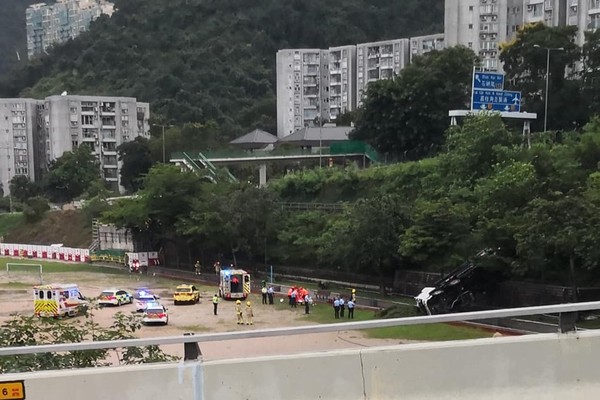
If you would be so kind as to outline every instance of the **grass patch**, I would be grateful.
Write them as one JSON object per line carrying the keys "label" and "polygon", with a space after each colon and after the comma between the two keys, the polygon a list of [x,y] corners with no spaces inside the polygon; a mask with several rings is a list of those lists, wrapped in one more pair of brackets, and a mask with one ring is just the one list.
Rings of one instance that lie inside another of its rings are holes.
{"label": "grass patch", "polygon": [[22,213],[4,213],[0,215],[0,236],[5,236],[12,230],[16,227],[22,224],[24,220]]}
{"label": "grass patch", "polygon": [[6,270],[6,263],[17,264],[21,263],[26,264],[42,264],[43,274],[50,273],[59,273],[82,272],[89,272],[109,274],[127,274],[128,272],[124,269],[117,269],[94,265],[89,264],[69,263],[65,263],[25,258],[27,259],[4,257],[0,257],[0,268]]}
{"label": "grass patch", "polygon": [[[401,326],[385,328],[379,328],[364,330],[367,337],[385,339],[397,339],[427,341],[438,341],[459,340],[492,337],[492,332],[473,327],[447,324],[425,324],[423,325]],[[310,307],[310,314],[304,316],[304,306],[299,305],[295,310],[289,307],[286,297],[283,303],[276,299],[275,307],[279,310],[297,313],[299,318],[304,318],[313,323],[324,323],[329,324],[358,321],[365,321],[386,318],[393,318],[408,317],[416,315],[415,308],[410,306],[397,306],[381,312],[365,309],[356,308],[353,321],[347,318],[347,308],[344,318],[335,319],[332,305],[324,302],[319,302],[314,306]]]}
{"label": "grass patch", "polygon": [[424,341],[441,341],[458,340],[482,338],[492,336],[491,332],[481,329],[464,326],[458,326],[447,324],[427,324],[423,325],[401,326],[384,328],[370,329],[365,331],[367,336],[371,338],[390,339],[398,339]]}

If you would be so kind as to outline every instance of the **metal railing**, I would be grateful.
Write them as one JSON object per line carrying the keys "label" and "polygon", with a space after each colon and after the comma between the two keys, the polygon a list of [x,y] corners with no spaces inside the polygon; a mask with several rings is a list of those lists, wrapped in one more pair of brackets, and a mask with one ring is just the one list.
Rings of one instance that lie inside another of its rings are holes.
{"label": "metal railing", "polygon": [[253,338],[285,336],[313,333],[323,333],[347,330],[356,330],[425,324],[457,322],[487,319],[558,313],[563,322],[559,323],[562,332],[575,331],[574,315],[581,311],[600,310],[600,301],[594,302],[576,303],[519,308],[437,315],[364,321],[294,327],[205,334],[185,334],[181,336],[176,336],[108,341],[95,341],[75,343],[54,344],[33,346],[0,348],[0,356],[7,356],[54,352],[92,350],[141,346],[196,343]]}

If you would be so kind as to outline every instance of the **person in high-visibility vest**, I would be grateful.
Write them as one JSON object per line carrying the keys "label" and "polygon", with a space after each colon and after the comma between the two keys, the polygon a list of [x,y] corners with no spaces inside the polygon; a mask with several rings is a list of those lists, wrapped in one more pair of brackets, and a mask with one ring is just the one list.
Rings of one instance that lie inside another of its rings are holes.
{"label": "person in high-visibility vest", "polygon": [[267,291],[268,291],[266,286],[264,286],[261,288],[262,300],[262,304],[267,304]]}
{"label": "person in high-visibility vest", "polygon": [[213,298],[212,299],[213,307],[213,311],[215,316],[217,315],[217,311],[219,300],[219,298],[217,294],[214,294]]}

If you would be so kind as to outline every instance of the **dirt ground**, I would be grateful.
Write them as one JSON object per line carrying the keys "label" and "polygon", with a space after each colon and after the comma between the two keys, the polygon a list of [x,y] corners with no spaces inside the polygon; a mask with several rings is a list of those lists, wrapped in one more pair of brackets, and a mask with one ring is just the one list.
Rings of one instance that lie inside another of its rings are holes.
{"label": "dirt ground", "polygon": [[[204,290],[200,304],[173,306],[172,291],[176,284],[153,278],[139,279],[135,276],[76,272],[71,274],[54,273],[44,277],[45,283],[54,282],[77,283],[82,294],[87,297],[97,297],[103,289],[118,288],[133,292],[136,287],[150,287],[161,297],[161,302],[168,308],[169,322],[168,326],[143,326],[138,336],[143,338],[152,337],[175,336],[190,332],[197,334],[296,326],[309,324],[304,315],[302,308],[291,310],[278,310],[271,306],[261,304],[260,295],[253,294],[251,298],[254,314],[254,325],[237,325],[234,309],[235,305],[233,301],[221,301],[218,307],[218,316],[213,315],[212,296],[214,292]],[[247,339],[202,343],[200,347],[204,360],[213,360],[306,352],[379,346],[402,343],[398,340],[374,339],[366,338],[361,331],[339,331],[330,333],[297,335],[291,336]],[[11,282],[27,283],[33,285],[37,284],[36,277],[26,274],[12,275],[0,274],[0,299],[2,306],[0,310],[0,324],[9,319],[11,314],[18,313],[30,316],[33,312],[32,289],[7,284]],[[116,311],[135,312],[135,305],[124,305],[120,307],[110,307],[94,310],[93,319],[102,326],[109,326]],[[162,347],[166,353],[183,357],[183,345],[167,345]]]}

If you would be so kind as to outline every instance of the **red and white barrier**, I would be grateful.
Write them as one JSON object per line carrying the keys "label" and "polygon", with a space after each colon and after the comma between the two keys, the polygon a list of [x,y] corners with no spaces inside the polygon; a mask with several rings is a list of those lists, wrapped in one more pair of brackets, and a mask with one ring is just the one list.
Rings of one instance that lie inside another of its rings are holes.
{"label": "red and white barrier", "polygon": [[77,262],[90,262],[90,254],[89,249],[84,249],[56,246],[45,246],[21,244],[0,243],[0,255],[6,256],[19,257],[38,259],[48,259]]}

